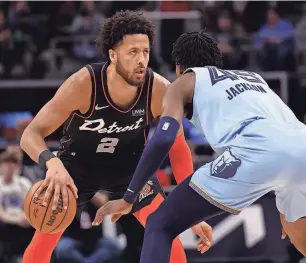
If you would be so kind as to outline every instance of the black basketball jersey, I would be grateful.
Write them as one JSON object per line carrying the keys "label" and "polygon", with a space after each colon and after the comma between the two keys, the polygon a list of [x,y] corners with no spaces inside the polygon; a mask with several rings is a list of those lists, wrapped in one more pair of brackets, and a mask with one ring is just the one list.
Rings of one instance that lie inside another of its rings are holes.
{"label": "black basketball jersey", "polygon": [[79,111],[74,111],[64,124],[63,136],[61,140],[61,154],[72,156],[81,163],[95,166],[112,165],[118,165],[130,162],[136,158],[138,160],[144,148],[149,130],[149,125],[153,117],[151,110],[151,99],[154,74],[151,68],[147,68],[144,85],[139,87],[136,98],[130,106],[124,109],[114,103],[111,98],[108,91],[106,69],[110,63],[95,63],[86,66],[90,73],[92,82],[92,91],[90,108],[87,113],[83,114]]}

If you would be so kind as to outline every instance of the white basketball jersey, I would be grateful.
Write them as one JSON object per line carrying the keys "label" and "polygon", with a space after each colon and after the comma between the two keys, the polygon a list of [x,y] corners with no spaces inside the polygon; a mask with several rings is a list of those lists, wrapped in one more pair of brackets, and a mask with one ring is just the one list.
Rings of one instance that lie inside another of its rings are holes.
{"label": "white basketball jersey", "polygon": [[306,128],[296,117],[287,105],[270,89],[268,85],[260,75],[253,72],[240,71],[234,70],[224,70],[213,67],[204,67],[200,68],[191,68],[186,70],[185,73],[191,71],[195,72],[196,78],[193,102],[193,115],[191,121],[204,135],[213,149],[218,153],[222,153],[224,149],[243,127],[257,119],[268,119],[275,123],[289,123],[296,126],[301,125],[301,128]]}

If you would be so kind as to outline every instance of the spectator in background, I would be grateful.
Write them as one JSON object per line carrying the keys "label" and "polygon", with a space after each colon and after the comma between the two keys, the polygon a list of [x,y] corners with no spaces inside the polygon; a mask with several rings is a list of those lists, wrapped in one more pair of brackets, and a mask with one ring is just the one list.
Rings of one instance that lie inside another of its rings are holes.
{"label": "spectator in background", "polygon": [[3,78],[9,78],[11,70],[13,66],[12,59],[12,34],[11,30],[7,24],[4,12],[0,9],[0,76]]}
{"label": "spectator in background", "polygon": [[[20,176],[21,164],[21,155],[14,149],[5,152],[0,155],[0,170],[1,168],[0,177],[0,233],[1,231],[0,239],[6,246],[5,254],[7,255],[14,256],[21,255],[24,251],[32,237],[33,231],[25,217],[23,210],[23,204],[25,196],[31,186],[30,180]],[[9,262],[13,262],[13,260]]]}
{"label": "spectator in background", "polygon": [[[175,66],[173,62],[171,57],[172,45],[176,40],[184,31],[184,23],[185,21],[183,17],[179,19],[162,19],[161,22],[161,33],[160,31],[161,37],[161,55],[163,59],[170,66],[171,70],[175,70]],[[160,7],[160,12],[178,12],[191,11],[192,9],[191,3],[187,1],[162,1]]]}
{"label": "spectator in background", "polygon": [[1,217],[2,222],[16,224],[23,226],[28,226],[26,219],[23,212],[23,200],[27,192],[31,186],[31,182],[27,179],[20,176],[21,164],[21,154],[13,149],[6,151],[0,155],[1,172],[0,181],[0,204],[2,205],[1,210]]}
{"label": "spectator in background", "polygon": [[[23,131],[29,122],[31,121],[33,117],[31,113],[29,112],[6,112],[8,113],[4,113],[0,114],[0,126],[2,131],[2,135],[5,141],[10,142],[19,141],[20,138]],[[22,128],[23,130],[19,130]]]}
{"label": "spectator in background", "polygon": [[5,145],[9,144],[8,149],[14,149],[15,152],[19,152],[20,156],[22,160],[20,173],[27,178],[33,183],[37,181],[38,179],[42,179],[44,175],[44,171],[25,153],[22,152],[19,146],[19,142],[23,132],[33,118],[32,114],[29,112],[9,112],[0,114],[0,142],[2,141]]}
{"label": "spectator in background", "polygon": [[[303,13],[300,19],[296,25],[295,30],[295,38],[297,53],[300,66],[301,65],[305,65],[306,63],[306,39],[305,35],[306,29],[306,5],[304,4],[303,8],[302,6],[303,12]],[[304,78],[305,80],[305,76],[301,78]]]}
{"label": "spectator in background", "polygon": [[60,4],[59,9],[54,16],[53,20],[54,22],[55,32],[54,32],[56,36],[66,36],[70,33],[70,29],[76,15],[76,6],[75,2],[71,1],[65,1]]}
{"label": "spectator in background", "polygon": [[80,219],[76,217],[72,223],[64,233],[55,250],[56,262],[59,263],[91,263],[118,262],[113,260],[117,260],[121,250],[120,249],[118,243],[114,240],[102,236],[102,229],[92,227],[92,222],[95,217],[96,208],[102,206],[108,199],[106,195],[98,192],[93,198],[91,202],[83,212]]}
{"label": "spectator in background", "polygon": [[20,78],[29,77],[34,79],[43,77],[46,71],[46,63],[41,55],[48,48],[49,42],[49,29],[44,21],[48,20],[37,14],[33,14],[30,6],[27,1],[17,1],[15,2],[10,2],[8,13],[8,21],[10,26],[12,27],[14,39],[14,55],[15,65],[12,71],[13,78]]}
{"label": "spectator in background", "polygon": [[99,26],[99,23],[103,16],[95,9],[95,2],[93,1],[85,1],[81,3],[80,13],[74,19],[71,28],[71,32],[75,34],[80,34],[90,36],[96,34]]}
{"label": "spectator in background", "polygon": [[24,63],[24,57],[27,46],[27,42],[29,41],[31,33],[32,33],[30,24],[29,24],[31,12],[29,7],[26,1],[18,1],[14,2],[10,2],[8,13],[8,23],[11,28],[13,32],[13,43],[14,43],[12,52],[13,56],[11,56],[13,66],[11,74],[14,78],[26,75],[26,69]]}
{"label": "spectator in background", "polygon": [[[61,3],[60,4],[58,11],[54,13],[52,18],[53,36],[55,37],[67,37],[71,36],[71,26],[73,22],[76,15],[76,3],[73,1],[65,1]],[[60,42],[56,44],[56,48],[58,49],[62,49],[67,53],[69,53],[72,48],[72,44],[71,42],[67,42],[63,41],[65,42]],[[54,54],[57,69],[60,70],[62,66],[63,62],[63,57],[62,59],[63,54],[56,52],[58,53]]]}
{"label": "spectator in background", "polygon": [[235,19],[238,19],[242,23],[244,28],[246,32],[251,33],[257,33],[261,26],[265,21],[265,14],[270,4],[268,1],[228,1],[220,2],[216,1],[219,5],[219,9],[222,8],[228,10]]}
{"label": "spectator in background", "polygon": [[98,13],[95,7],[95,1],[83,1],[81,7],[80,14],[76,16],[71,26],[71,34],[78,35],[86,36],[88,37],[76,42],[73,48],[74,55],[80,60],[85,63],[93,62],[93,60],[98,60],[100,56],[95,46],[91,37],[96,34],[101,20],[103,18],[102,14]]}
{"label": "spectator in background", "polygon": [[219,48],[223,54],[224,68],[230,68],[241,69],[246,66],[246,57],[245,53],[241,49],[241,42],[244,39],[240,36],[244,33],[242,25],[234,21],[231,17],[228,11],[223,11],[218,15],[217,22],[217,33],[216,38],[219,44]]}
{"label": "spectator in background", "polygon": [[280,18],[280,14],[278,13],[276,9],[268,9],[266,16],[267,22],[263,25],[259,31],[255,40],[255,46],[258,51],[259,49],[259,55],[260,65],[263,70],[292,70],[292,66],[288,61],[293,59],[294,43],[294,28],[291,22]]}
{"label": "spectator in background", "polygon": [[30,9],[28,4],[27,1],[15,1],[17,2],[12,2],[10,5],[8,13],[8,20],[10,25],[14,27],[16,27],[26,22],[26,18],[29,18],[30,14]]}

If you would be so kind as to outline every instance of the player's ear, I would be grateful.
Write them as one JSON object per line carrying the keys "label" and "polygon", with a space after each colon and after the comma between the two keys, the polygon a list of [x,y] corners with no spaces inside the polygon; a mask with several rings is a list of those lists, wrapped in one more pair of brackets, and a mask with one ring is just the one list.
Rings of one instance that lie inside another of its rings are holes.
{"label": "player's ear", "polygon": [[181,76],[181,72],[180,65],[176,65],[176,76],[179,77]]}
{"label": "player's ear", "polygon": [[178,64],[176,66],[176,73],[177,77],[179,77],[184,73],[185,69],[184,67]]}
{"label": "player's ear", "polygon": [[109,51],[109,56],[110,60],[112,63],[116,63],[117,59],[117,55],[115,51],[111,49]]}

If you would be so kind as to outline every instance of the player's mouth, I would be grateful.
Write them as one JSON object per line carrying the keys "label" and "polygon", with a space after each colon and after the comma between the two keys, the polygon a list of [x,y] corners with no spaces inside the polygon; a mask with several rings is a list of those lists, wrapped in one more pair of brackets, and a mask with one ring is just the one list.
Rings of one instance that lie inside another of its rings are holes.
{"label": "player's mouth", "polygon": [[135,74],[138,79],[143,79],[145,75],[145,69],[139,69],[135,71]]}

